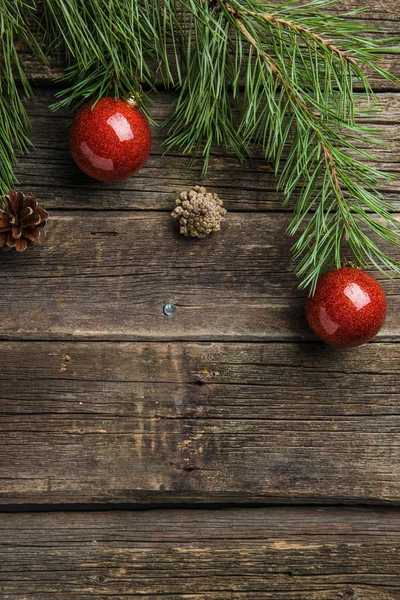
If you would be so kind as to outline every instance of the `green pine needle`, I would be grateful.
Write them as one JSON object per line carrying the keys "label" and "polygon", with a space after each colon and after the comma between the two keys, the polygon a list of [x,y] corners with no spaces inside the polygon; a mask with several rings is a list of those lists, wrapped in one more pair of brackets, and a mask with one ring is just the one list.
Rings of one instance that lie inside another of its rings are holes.
{"label": "green pine needle", "polygon": [[22,88],[23,92],[28,98],[32,98],[32,90],[23,69],[17,49],[16,42],[23,43],[30,47],[40,59],[45,60],[43,53],[34,35],[38,26],[35,13],[35,6],[33,2],[18,0],[0,0],[0,104],[1,124],[0,147],[0,196],[11,190],[15,182],[13,167],[17,161],[16,151],[23,152],[27,150],[31,144],[29,136],[30,123],[21,98],[21,91],[18,86],[18,81]]}

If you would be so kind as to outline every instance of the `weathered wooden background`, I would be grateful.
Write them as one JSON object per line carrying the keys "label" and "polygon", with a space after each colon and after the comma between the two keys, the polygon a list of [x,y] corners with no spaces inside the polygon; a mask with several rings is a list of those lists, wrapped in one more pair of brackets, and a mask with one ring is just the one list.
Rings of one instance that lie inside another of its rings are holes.
{"label": "weathered wooden background", "polygon": [[[176,152],[163,157],[164,131],[155,129],[152,156],[140,174],[121,184],[100,184],[79,173],[68,152],[68,115],[49,111],[60,69],[42,70],[32,63],[29,68],[37,83],[37,103],[30,106],[35,150],[18,164],[19,189],[35,192],[51,213],[46,244],[22,256],[12,253],[0,255],[0,365],[0,600],[68,600],[140,598],[182,600],[400,600],[400,283],[381,279],[389,300],[389,317],[377,340],[357,350],[337,351],[318,343],[307,329],[303,314],[304,295],[298,291],[289,257],[290,241],[283,236],[290,217],[276,192],[272,167],[259,156],[243,165],[222,148],[215,148],[208,177],[201,180],[201,162],[188,172],[188,159]],[[222,196],[230,213],[221,233],[201,241],[181,238],[169,214],[178,192],[200,182]],[[379,150],[380,165],[397,176],[400,163],[400,84],[389,85],[372,78],[384,111],[369,122],[380,128],[391,145]],[[392,35],[400,34],[400,6],[397,0],[370,2],[366,22],[385,26]],[[160,122],[168,112],[174,95],[160,91],[155,97],[154,116]],[[400,180],[384,186],[385,196],[400,210]],[[383,64],[400,76],[400,58],[384,56]],[[162,310],[169,301],[176,305],[175,317],[167,319]],[[361,6],[355,0],[342,6]]]}

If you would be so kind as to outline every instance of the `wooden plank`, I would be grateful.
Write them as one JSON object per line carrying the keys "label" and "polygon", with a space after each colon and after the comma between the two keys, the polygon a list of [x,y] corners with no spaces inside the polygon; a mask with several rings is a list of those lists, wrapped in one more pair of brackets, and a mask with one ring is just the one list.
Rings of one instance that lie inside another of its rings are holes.
{"label": "wooden plank", "polygon": [[397,23],[400,21],[400,12],[399,5],[397,0],[361,0],[342,0],[330,10],[334,11],[339,10],[363,10],[362,16],[363,20],[371,21],[376,21],[387,20],[392,22],[390,26],[395,28]]}
{"label": "wooden plank", "polygon": [[[276,191],[276,179],[272,165],[267,163],[259,150],[254,158],[242,165],[232,152],[223,148],[214,148],[207,178],[202,178],[202,160],[196,160],[192,169],[188,171],[189,159],[178,151],[165,155],[163,146],[167,133],[165,129],[153,128],[154,136],[153,149],[149,160],[139,174],[123,182],[107,184],[92,180],[82,174],[74,164],[68,150],[68,126],[70,119],[65,112],[51,113],[48,108],[54,98],[54,90],[41,88],[37,93],[38,102],[29,106],[33,127],[32,135],[35,148],[30,155],[23,157],[16,169],[21,188],[36,193],[46,204],[48,208],[69,209],[111,210],[122,209],[171,210],[180,191],[201,183],[220,195],[229,210],[259,211],[282,210],[282,199]],[[381,182],[380,189],[396,208],[400,209],[399,153],[400,145],[400,96],[393,94],[379,94],[383,112],[366,122],[382,130],[382,136],[391,146],[373,149],[379,160],[378,166],[394,174],[397,180],[391,183]],[[153,116],[160,124],[169,113],[174,94],[161,93],[154,97]]]}
{"label": "wooden plank", "polygon": [[355,351],[338,352],[316,344],[265,344],[31,343],[3,342],[0,349],[0,504],[47,503],[177,502],[400,503],[399,386],[400,345],[396,344],[370,344]]}
{"label": "wooden plank", "polygon": [[[0,337],[4,339],[34,339],[195,340],[308,340],[313,338],[305,322],[303,311],[304,293],[297,290],[297,280],[293,274],[289,248],[292,241],[284,235],[290,216],[273,213],[231,213],[220,232],[203,240],[188,239],[178,233],[176,224],[168,214],[152,212],[110,213],[81,213],[53,214],[48,226],[49,235],[45,242],[22,255],[12,252],[1,255]],[[380,334],[380,340],[398,339],[400,331],[400,299],[398,282],[385,279],[382,283],[388,295],[389,307],[387,322]],[[177,306],[173,318],[164,316],[164,304],[171,302]],[[392,255],[400,257],[400,251],[392,248]]]}
{"label": "wooden plank", "polygon": [[5,600],[51,600],[55,597],[84,600],[95,597],[108,600],[140,597],[150,600],[162,597],[174,600],[346,600],[398,600],[400,593],[400,521],[398,512],[375,510],[273,508],[266,510],[113,512],[99,513],[1,514],[0,519],[1,534],[0,545],[0,589]]}

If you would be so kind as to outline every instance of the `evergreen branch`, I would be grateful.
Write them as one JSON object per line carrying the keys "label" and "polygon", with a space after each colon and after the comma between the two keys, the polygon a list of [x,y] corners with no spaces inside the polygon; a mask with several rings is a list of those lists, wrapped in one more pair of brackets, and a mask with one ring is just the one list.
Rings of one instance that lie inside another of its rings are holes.
{"label": "evergreen branch", "polygon": [[[366,239],[364,230],[360,228],[359,222],[390,243],[400,246],[400,236],[388,226],[396,226],[395,218],[389,213],[387,206],[376,192],[375,213],[389,221],[388,225],[376,227],[363,208],[369,193],[368,188],[377,184],[377,178],[388,176],[362,165],[360,173],[355,172],[352,159],[341,150],[339,154],[334,147],[359,151],[342,133],[343,129],[359,131],[354,119],[354,98],[351,88],[344,110],[332,111],[327,103],[334,98],[335,91],[328,86],[329,95],[324,96],[325,105],[297,83],[298,79],[293,77],[293,69],[297,66],[292,59],[292,77],[287,77],[287,67],[282,58],[287,50],[284,44],[280,43],[280,64],[274,60],[244,22],[246,16],[254,17],[256,21],[260,19],[274,27],[309,35],[315,43],[323,46],[325,50],[337,56],[347,79],[343,83],[348,86],[348,69],[353,69],[360,78],[364,79],[357,62],[321,36],[316,36],[291,21],[244,9],[241,13],[236,0],[223,0],[222,6],[232,18],[246,40],[263,60],[288,97],[295,120],[295,125],[305,135],[305,127],[312,132],[311,139],[319,145],[316,159],[311,153],[311,161],[306,158],[310,148],[297,134],[293,137],[291,154],[296,160],[288,160],[279,184],[287,198],[291,197],[302,175],[308,185],[302,187],[297,197],[297,205],[303,209],[296,212],[288,231],[294,234],[317,201],[319,205],[300,239],[294,246],[294,255],[299,261],[297,272],[303,279],[301,287],[310,287],[312,293],[319,277],[328,264],[334,261],[338,267],[341,263],[340,246],[344,237],[354,251],[359,264],[365,265],[365,257],[380,269],[385,268],[400,274],[400,264],[384,255],[372,238],[360,248],[356,239]],[[278,126],[282,124],[282,120],[277,119]],[[314,88],[318,95],[321,89]],[[364,87],[369,91],[368,82]],[[367,186],[363,188],[357,181]],[[338,88],[343,92],[344,86]]]}
{"label": "evergreen branch", "polygon": [[0,132],[0,197],[12,189],[15,182],[13,168],[17,160],[16,151],[22,152],[27,150],[31,144],[29,136],[30,124],[18,87],[18,83],[22,84],[23,92],[29,98],[33,97],[32,90],[25,73],[18,54],[17,45],[22,42],[28,45],[43,60],[43,54],[33,34],[35,27],[35,4],[27,0],[0,0],[0,111],[2,118]]}
{"label": "evergreen branch", "polygon": [[151,0],[111,0],[107,2],[103,0],[71,0],[68,4],[61,0],[47,0],[44,4],[44,25],[46,29],[46,44],[55,49],[64,45],[67,51],[67,60],[70,65],[61,81],[70,85],[56,96],[60,99],[53,107],[55,109],[72,106],[77,107],[90,97],[96,101],[106,94],[116,97],[134,94],[139,95],[143,82],[152,88],[159,82],[167,86],[175,83],[167,50],[167,40],[174,39],[175,19],[173,13],[168,15],[160,11],[158,3]]}
{"label": "evergreen branch", "polygon": [[253,11],[244,11],[243,14],[262,19],[287,29],[292,30],[298,33],[303,37],[309,38],[318,44],[326,47],[326,49],[335,54],[341,59],[348,62],[353,65],[357,64],[355,60],[347,52],[342,50],[326,38],[321,35],[314,32],[310,29],[292,21],[284,19],[268,13],[257,13]]}

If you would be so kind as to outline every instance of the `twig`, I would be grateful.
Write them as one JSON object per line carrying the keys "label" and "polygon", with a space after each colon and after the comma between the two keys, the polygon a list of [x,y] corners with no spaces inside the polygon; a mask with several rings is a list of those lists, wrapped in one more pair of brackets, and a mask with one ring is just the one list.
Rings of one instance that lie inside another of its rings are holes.
{"label": "twig", "polygon": [[316,124],[314,132],[319,142],[326,159],[333,180],[337,189],[339,195],[345,204],[344,195],[342,191],[338,173],[335,164],[334,158],[332,154],[325,144],[321,135],[318,129],[318,125],[314,114],[304,102],[293,86],[292,87],[283,76],[276,64],[267,53],[261,51],[256,40],[248,30],[241,19],[239,13],[229,4],[228,0],[223,0],[224,6],[234,17],[239,28],[258,53],[262,55],[267,62],[272,72],[293,99],[294,96],[297,104],[301,107],[311,121]]}
{"label": "twig", "polygon": [[252,16],[255,18],[259,17],[268,22],[279,25],[287,29],[291,29],[298,32],[302,37],[307,36],[311,37],[315,41],[326,47],[330,51],[351,64],[358,66],[356,60],[349,56],[347,52],[343,51],[329,40],[305,27],[302,26],[292,21],[276,17],[274,14],[265,13],[259,13],[252,11],[244,11],[241,13]]}

